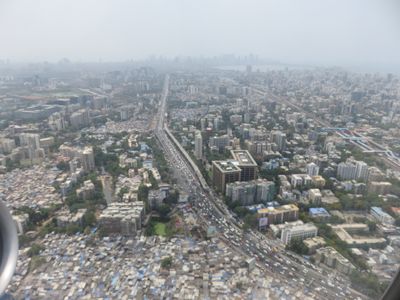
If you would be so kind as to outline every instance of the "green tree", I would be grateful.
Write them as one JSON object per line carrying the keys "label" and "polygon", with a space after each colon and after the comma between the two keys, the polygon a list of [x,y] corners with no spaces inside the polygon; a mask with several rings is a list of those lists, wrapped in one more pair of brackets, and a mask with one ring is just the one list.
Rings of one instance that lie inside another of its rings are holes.
{"label": "green tree", "polygon": [[148,187],[144,185],[140,185],[138,189],[138,200],[140,201],[147,202],[148,197],[149,189]]}
{"label": "green tree", "polygon": [[376,222],[370,221],[368,221],[367,224],[369,228],[370,233],[371,232],[375,232],[377,228],[377,226]]}
{"label": "green tree", "polygon": [[302,240],[294,238],[290,242],[286,247],[287,250],[290,250],[297,253],[301,255],[304,255],[308,253],[308,249]]}
{"label": "green tree", "polygon": [[7,172],[9,172],[15,169],[20,167],[20,166],[19,162],[14,161],[7,157],[6,160],[6,168]]}
{"label": "green tree", "polygon": [[166,203],[171,205],[179,203],[178,202],[179,196],[179,192],[180,191],[176,190],[172,192],[166,197],[165,202]]}
{"label": "green tree", "polygon": [[28,251],[27,254],[30,258],[31,257],[39,255],[40,252],[44,250],[44,247],[41,245],[34,243]]}
{"label": "green tree", "polygon": [[246,214],[244,218],[244,222],[243,229],[246,230],[252,228],[257,228],[257,221],[258,223],[257,215],[255,214],[250,213]]}
{"label": "green tree", "polygon": [[170,268],[172,265],[172,259],[169,255],[169,257],[167,257],[163,259],[162,259],[161,263],[161,267],[164,269],[170,269]]}
{"label": "green tree", "polygon": [[166,220],[168,219],[168,215],[171,211],[171,207],[170,206],[166,204],[164,204],[160,205],[157,209],[157,211],[160,215],[160,218],[164,220]]}
{"label": "green tree", "polygon": [[96,221],[96,216],[94,211],[92,210],[87,210],[83,218],[83,224],[82,226],[83,228],[93,226],[95,225],[97,220]]}
{"label": "green tree", "polygon": [[247,208],[240,206],[236,207],[235,207],[233,211],[240,217],[242,217],[246,216],[249,212],[249,210]]}
{"label": "green tree", "polygon": [[113,153],[104,153],[101,148],[97,147],[94,147],[94,149],[95,165],[100,168],[100,167],[104,167],[106,171],[112,175],[113,177],[117,177],[121,174],[125,174],[128,172],[127,171],[119,166],[119,159],[117,155]]}
{"label": "green tree", "polygon": [[154,176],[152,171],[150,171],[149,174],[149,180],[151,184],[153,189],[158,189],[158,183]]}
{"label": "green tree", "polygon": [[59,162],[56,166],[59,170],[64,171],[64,172],[69,171],[69,164],[67,162],[63,161]]}
{"label": "green tree", "polygon": [[385,290],[386,286],[380,282],[378,277],[374,274],[369,272],[364,272],[362,273],[358,271],[353,271],[349,276],[351,281],[352,287],[372,298],[380,298]]}
{"label": "green tree", "polygon": [[118,197],[122,199],[123,195],[124,194],[129,192],[129,188],[127,187],[123,187],[119,190],[118,195]]}
{"label": "green tree", "polygon": [[68,235],[73,235],[81,231],[83,229],[77,224],[71,224],[67,226],[65,230]]}

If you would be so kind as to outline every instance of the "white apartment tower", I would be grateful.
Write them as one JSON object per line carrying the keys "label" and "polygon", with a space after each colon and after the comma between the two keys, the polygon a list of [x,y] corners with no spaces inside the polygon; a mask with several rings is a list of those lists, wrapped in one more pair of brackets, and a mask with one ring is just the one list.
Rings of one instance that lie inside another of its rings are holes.
{"label": "white apartment tower", "polygon": [[319,174],[319,166],[312,162],[308,164],[307,165],[306,167],[307,173],[310,177],[311,176],[318,176]]}
{"label": "white apartment tower", "polygon": [[201,159],[203,155],[203,145],[202,136],[200,131],[197,131],[195,135],[195,155],[197,159]]}

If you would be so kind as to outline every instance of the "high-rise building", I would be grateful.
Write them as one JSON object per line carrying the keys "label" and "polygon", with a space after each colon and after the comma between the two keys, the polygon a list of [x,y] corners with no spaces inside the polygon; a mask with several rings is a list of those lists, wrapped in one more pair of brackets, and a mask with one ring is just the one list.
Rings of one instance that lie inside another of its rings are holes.
{"label": "high-rise building", "polygon": [[312,162],[308,164],[307,165],[306,167],[307,173],[310,177],[311,176],[315,176],[319,175],[319,166]]}
{"label": "high-rise building", "polygon": [[251,154],[256,155],[262,155],[267,149],[267,142],[257,141],[251,142],[253,141],[246,140],[245,142],[245,146],[246,148]]}
{"label": "high-rise building", "polygon": [[294,188],[306,186],[310,186],[312,183],[312,177],[311,177],[307,174],[292,174],[291,177],[291,183]]}
{"label": "high-rise building", "polygon": [[195,155],[197,159],[201,159],[203,155],[203,142],[202,135],[200,131],[197,131],[195,135]]}
{"label": "high-rise building", "polygon": [[83,186],[77,189],[76,192],[77,197],[82,199],[85,200],[92,196],[94,192],[95,188],[95,187],[91,180],[86,180],[85,182],[84,180]]}
{"label": "high-rise building", "polygon": [[254,202],[256,194],[256,186],[254,183],[250,182],[236,182],[232,183],[226,184],[226,196],[234,202],[238,202],[242,205],[252,205]]}
{"label": "high-rise building", "polygon": [[206,129],[207,120],[205,118],[201,118],[200,121],[201,127],[201,131],[205,131]]}
{"label": "high-rise building", "polygon": [[51,129],[55,131],[60,131],[66,128],[66,124],[65,119],[63,114],[59,112],[57,112],[49,116],[48,124]]}
{"label": "high-rise building", "polygon": [[14,148],[15,150],[16,145],[14,139],[13,139],[4,138],[0,139],[0,148],[2,152],[6,154],[11,153]]}
{"label": "high-rise building", "polygon": [[19,137],[21,146],[26,147],[25,149],[27,150],[28,156],[30,160],[34,160],[38,158],[43,158],[44,156],[44,151],[45,150],[40,147],[40,136],[39,134],[29,133],[21,133]]}
{"label": "high-rise building", "polygon": [[286,146],[286,134],[280,131],[272,131],[270,137],[272,142],[276,144],[279,151],[285,150]]}
{"label": "high-rise building", "polygon": [[365,162],[361,161],[356,161],[348,160],[348,161],[340,163],[338,166],[337,173],[337,177],[342,180],[359,180],[366,181],[368,178],[369,170],[368,166]]}
{"label": "high-rise building", "polygon": [[361,180],[365,181],[367,179],[368,175],[368,164],[362,161],[357,161],[356,164],[356,178],[357,180]]}
{"label": "high-rise building", "polygon": [[276,187],[274,182],[263,179],[259,179],[255,181],[255,182],[257,186],[256,202],[270,202],[274,200],[275,199],[276,191]]}
{"label": "high-rise building", "polygon": [[320,204],[322,200],[322,195],[319,189],[310,189],[308,192],[310,202],[314,204]]}
{"label": "high-rise building", "polygon": [[85,147],[81,152],[81,158],[80,156],[82,166],[85,172],[89,172],[95,169],[95,163],[94,156],[93,147]]}
{"label": "high-rise building", "polygon": [[70,119],[70,123],[72,127],[77,128],[78,128],[89,125],[90,119],[88,110],[84,109],[79,110],[71,114]]}
{"label": "high-rise building", "polygon": [[112,180],[112,176],[108,175],[102,175],[100,178],[102,184],[102,188],[105,199],[107,203],[107,205],[111,204],[113,201],[113,187],[112,189],[113,184]]}
{"label": "high-rise building", "polygon": [[213,123],[214,121],[214,130],[217,131],[219,130],[220,126],[220,125],[222,122],[222,118],[221,116],[217,116],[216,118],[215,116]]}
{"label": "high-rise building", "polygon": [[141,229],[142,223],[144,219],[145,211],[145,207],[143,201],[137,201],[133,202],[116,202],[112,203],[103,211],[99,217],[99,221],[100,227],[106,234],[113,234],[117,233],[128,236],[132,236],[136,235],[137,231]]}
{"label": "high-rise building", "polygon": [[352,180],[356,178],[356,166],[353,164],[349,162],[342,162],[338,164],[337,173],[337,177],[342,180]]}
{"label": "high-rise building", "polygon": [[226,184],[226,191],[225,195],[229,198],[234,202],[237,201],[244,205],[250,205],[254,203],[265,202],[269,202],[274,200],[275,196],[275,186],[274,182],[263,179],[259,179],[254,181],[238,182],[230,183]]}
{"label": "high-rise building", "polygon": [[233,114],[235,115],[231,115],[230,118],[230,122],[233,124],[239,125],[242,121],[242,115]]}
{"label": "high-rise building", "polygon": [[39,134],[29,133],[21,133],[19,137],[21,146],[27,146],[35,150],[40,148],[40,136]]}
{"label": "high-rise building", "polygon": [[223,193],[225,193],[226,184],[229,183],[233,182],[240,181],[241,169],[232,161],[214,161],[212,162],[213,170],[212,168],[213,178],[213,182],[217,190],[218,190]]}
{"label": "high-rise building", "polygon": [[245,112],[243,116],[243,120],[245,123],[249,123],[250,121],[250,113],[249,112]]}
{"label": "high-rise building", "polygon": [[234,160],[237,161],[237,166],[241,169],[241,173],[240,180],[243,181],[247,181],[254,180],[257,178],[257,174],[258,166],[257,164],[251,155],[247,150],[231,150],[231,154]]}
{"label": "high-rise building", "polygon": [[227,146],[229,145],[230,139],[228,135],[221,135],[223,136],[218,136],[210,137],[209,142],[209,147],[212,148],[217,148],[218,150],[222,150]]}

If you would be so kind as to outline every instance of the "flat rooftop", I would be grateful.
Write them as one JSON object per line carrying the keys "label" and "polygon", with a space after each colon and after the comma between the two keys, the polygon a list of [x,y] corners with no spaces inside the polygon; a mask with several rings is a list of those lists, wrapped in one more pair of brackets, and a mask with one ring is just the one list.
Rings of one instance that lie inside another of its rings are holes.
{"label": "flat rooftop", "polygon": [[330,216],[330,215],[326,209],[321,207],[317,207],[319,208],[309,208],[309,213],[316,216],[320,215],[323,216]]}
{"label": "flat rooftop", "polygon": [[299,232],[313,230],[317,230],[317,227],[312,223],[304,223],[306,224],[296,225],[290,225],[286,227],[283,229],[281,230],[288,230],[294,232]]}
{"label": "flat rooftop", "polygon": [[257,164],[251,155],[247,150],[231,150],[231,154],[234,160],[238,161],[238,162],[240,166],[257,166]]}
{"label": "flat rooftop", "polygon": [[257,212],[260,214],[273,213],[278,213],[282,212],[287,211],[299,210],[297,206],[293,204],[286,204],[288,205],[284,205],[276,207],[271,207],[259,209]]}
{"label": "flat rooftop", "polygon": [[303,240],[304,244],[309,248],[320,245],[324,245],[326,244],[325,239],[319,236],[314,236],[316,237],[310,238]]}
{"label": "flat rooftop", "polygon": [[343,241],[349,245],[354,245],[354,246],[358,245],[367,244],[381,244],[386,242],[386,238],[374,237],[354,237],[347,231],[364,230],[368,230],[368,226],[367,224],[359,223],[354,223],[350,224],[346,224],[330,225],[333,230],[338,237]]}
{"label": "flat rooftop", "polygon": [[228,160],[223,160],[225,161],[213,161],[213,164],[222,172],[235,172],[239,171],[240,173],[241,169],[237,166],[237,162]]}

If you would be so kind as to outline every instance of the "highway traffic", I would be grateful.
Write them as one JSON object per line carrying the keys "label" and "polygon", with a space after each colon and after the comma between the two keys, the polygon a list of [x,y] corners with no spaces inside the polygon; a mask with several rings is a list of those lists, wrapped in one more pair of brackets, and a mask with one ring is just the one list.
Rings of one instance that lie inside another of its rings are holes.
{"label": "highway traffic", "polygon": [[166,122],[166,105],[169,89],[170,75],[166,75],[158,113],[159,118],[154,132],[164,152],[166,160],[174,171],[179,187],[193,198],[193,209],[197,214],[201,223],[204,227],[215,226],[222,239],[239,252],[247,256],[256,258],[257,266],[263,269],[268,273],[295,288],[302,290],[307,293],[319,295],[328,299],[361,298],[361,296],[350,288],[347,280],[333,273],[329,273],[317,267],[296,254],[286,251],[279,240],[269,239],[259,232],[241,230],[243,223],[235,218],[220,198],[207,184],[190,157],[172,135],[169,131]]}

